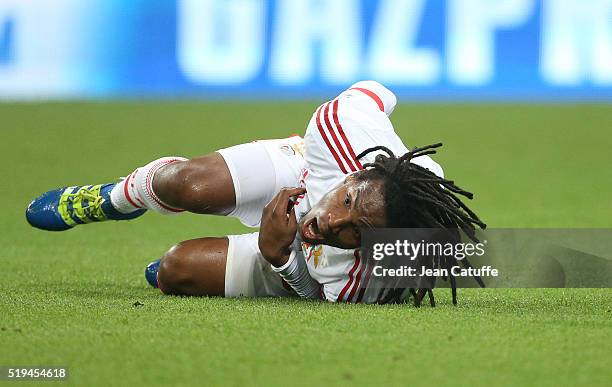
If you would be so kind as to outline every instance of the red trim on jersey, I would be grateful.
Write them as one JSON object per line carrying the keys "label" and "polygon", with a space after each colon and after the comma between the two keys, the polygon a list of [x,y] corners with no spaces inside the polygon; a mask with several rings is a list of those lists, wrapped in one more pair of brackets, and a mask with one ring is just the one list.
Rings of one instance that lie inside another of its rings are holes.
{"label": "red trim on jersey", "polygon": [[347,149],[359,170],[364,169],[360,162],[357,158],[353,149],[339,121],[338,116],[338,99],[336,99],[333,104],[333,118],[337,128],[341,136],[347,147]]}
{"label": "red trim on jersey", "polygon": [[[323,128],[321,123],[320,116],[323,105],[322,105],[317,109],[317,114],[316,121],[318,129],[325,143],[332,154],[338,165],[343,173],[347,173],[346,169],[337,154],[330,142]],[[326,104],[329,105],[329,102]]]}
{"label": "red trim on jersey", "polygon": [[[325,106],[324,113],[324,120],[328,130],[332,137],[340,153],[346,162],[349,167],[353,172],[358,171],[351,159],[347,155],[344,150],[339,140],[329,119],[329,108],[330,102]],[[337,106],[337,100],[334,101],[334,106]],[[337,118],[333,121],[337,122]],[[338,126],[338,124],[335,125]],[[345,141],[346,143],[346,138]]]}
{"label": "red trim on jersey", "polygon": [[353,266],[349,272],[349,280],[340,293],[337,300],[339,302],[343,301],[344,296],[347,291],[352,284],[354,279],[353,275],[356,269],[358,268],[360,261],[359,257],[356,256],[355,262]]}
{"label": "red trim on jersey", "polygon": [[128,201],[131,205],[137,208],[142,208],[142,207],[136,204],[132,199],[129,194],[129,191],[128,186],[130,178],[132,178],[134,174],[134,172],[133,172],[125,179],[124,184],[124,195]]}
{"label": "red trim on jersey", "polygon": [[354,88],[349,89],[352,90],[357,90],[362,92],[367,95],[375,101],[379,108],[381,112],[384,112],[384,105],[381,99],[378,95],[368,89],[356,87]]}
{"label": "red trim on jersey", "polygon": [[[365,261],[361,268],[357,274],[355,282],[347,298],[347,302],[352,300],[354,296],[356,291],[359,287],[360,280],[363,273],[366,267],[366,263]],[[359,249],[354,251],[354,257],[355,255],[356,259],[360,259]]]}
{"label": "red trim on jersey", "polygon": [[360,303],[361,302],[368,284],[373,268],[371,265],[366,271],[366,275],[365,277],[357,298],[356,303]]}

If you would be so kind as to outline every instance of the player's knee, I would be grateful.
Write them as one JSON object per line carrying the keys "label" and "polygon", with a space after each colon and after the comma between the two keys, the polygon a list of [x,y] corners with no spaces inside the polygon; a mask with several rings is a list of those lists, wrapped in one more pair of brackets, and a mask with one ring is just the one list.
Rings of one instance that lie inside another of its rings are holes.
{"label": "player's knee", "polygon": [[158,284],[161,291],[166,294],[181,295],[190,295],[189,293],[193,280],[190,270],[190,251],[184,247],[183,243],[179,243],[165,253],[161,261],[158,273]]}
{"label": "player's knee", "polygon": [[182,161],[169,164],[159,169],[155,175],[153,182],[153,189],[156,195],[164,202],[169,205],[179,207],[184,187],[182,183],[183,181],[184,170],[188,168],[189,161]]}
{"label": "player's knee", "polygon": [[187,162],[176,172],[175,180],[177,187],[177,194],[182,201],[185,202],[193,203],[204,198],[211,181],[214,181],[214,172],[211,167],[203,163]]}
{"label": "player's knee", "polygon": [[213,164],[200,161],[191,160],[187,161],[173,163],[165,167],[156,174],[154,181],[154,189],[159,198],[167,204],[179,208],[191,210],[198,209],[198,212],[206,212],[209,202],[207,199],[210,189],[209,188],[214,186],[215,178],[215,168]]}

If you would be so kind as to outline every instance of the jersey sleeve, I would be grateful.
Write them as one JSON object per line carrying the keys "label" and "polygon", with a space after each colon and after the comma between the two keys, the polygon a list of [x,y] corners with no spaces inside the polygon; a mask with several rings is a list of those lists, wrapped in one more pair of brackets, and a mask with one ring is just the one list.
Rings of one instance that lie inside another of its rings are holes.
{"label": "jersey sleeve", "polygon": [[[361,160],[356,156],[367,149],[380,145],[387,147],[396,155],[402,155],[408,151],[402,140],[398,137],[389,118],[396,105],[397,100],[394,94],[380,83],[373,81],[360,81],[351,86],[334,99],[323,104],[317,108],[310,121],[305,136],[305,159],[310,172],[307,187],[309,194],[316,196],[315,201],[350,174],[363,169],[363,164],[373,161],[378,152],[369,154]],[[426,155],[417,163],[437,174],[442,169]]]}

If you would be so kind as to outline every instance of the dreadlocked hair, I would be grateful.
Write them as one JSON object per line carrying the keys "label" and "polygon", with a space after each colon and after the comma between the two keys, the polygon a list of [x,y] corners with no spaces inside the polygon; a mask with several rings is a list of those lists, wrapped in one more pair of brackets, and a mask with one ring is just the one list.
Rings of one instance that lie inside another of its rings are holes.
{"label": "dreadlocked hair", "polygon": [[[460,230],[477,243],[476,228],[486,229],[486,224],[481,221],[476,214],[463,203],[459,196],[472,199],[473,194],[460,188],[452,181],[438,176],[427,169],[410,161],[415,158],[436,153],[436,148],[442,147],[442,142],[413,149],[398,158],[388,147],[378,146],[367,149],[356,157],[360,159],[373,152],[382,151],[387,154],[378,154],[373,162],[364,164],[364,171],[354,177],[360,180],[382,180],[384,189],[385,212],[388,228],[427,228],[444,229],[447,241],[461,242]],[[452,268],[460,263],[465,267],[472,267],[466,258],[459,261],[452,257],[434,257],[435,265],[447,269],[450,274]],[[432,290],[426,289],[407,289],[414,299],[416,307],[420,305],[426,293],[431,305],[436,306]],[[382,302],[399,302],[406,289],[398,288],[396,289],[386,289]],[[456,281],[453,275],[449,274],[453,303],[457,304],[456,293]],[[474,277],[480,286],[484,287],[483,281],[478,277]]]}

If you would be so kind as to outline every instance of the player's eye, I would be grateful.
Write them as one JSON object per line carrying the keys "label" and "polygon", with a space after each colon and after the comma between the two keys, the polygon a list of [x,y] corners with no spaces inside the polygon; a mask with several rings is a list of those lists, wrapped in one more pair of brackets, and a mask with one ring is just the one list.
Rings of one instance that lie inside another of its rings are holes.
{"label": "player's eye", "polygon": [[347,208],[350,208],[351,200],[350,196],[347,194],[345,198],[344,203]]}

